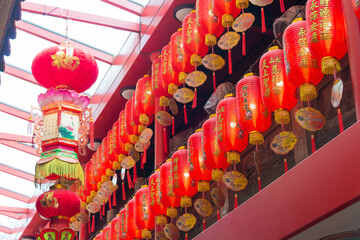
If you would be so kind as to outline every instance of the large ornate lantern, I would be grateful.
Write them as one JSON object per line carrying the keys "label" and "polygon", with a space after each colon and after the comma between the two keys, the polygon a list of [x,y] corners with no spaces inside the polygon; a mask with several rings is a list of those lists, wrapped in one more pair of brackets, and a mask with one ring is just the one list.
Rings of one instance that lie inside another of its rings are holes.
{"label": "large ornate lantern", "polygon": [[146,74],[143,78],[139,79],[136,85],[136,88],[134,98],[134,107],[136,112],[140,113],[140,118],[139,120],[141,124],[145,125],[149,125],[155,110],[155,101],[152,88],[151,79],[152,78],[147,75]]}
{"label": "large ornate lantern", "polygon": [[199,192],[202,192],[202,198],[197,199],[194,204],[195,208],[199,215],[203,216],[203,230],[205,230],[206,226],[205,218],[212,214],[212,207],[205,208],[212,205],[205,199],[205,192],[210,191],[210,186],[209,181],[211,181],[212,177],[211,173],[211,169],[206,168],[203,157],[201,133],[201,129],[197,129],[196,132],[189,137],[187,143],[188,152],[189,172],[190,178],[197,181],[198,189]]}
{"label": "large ornate lantern", "polygon": [[161,203],[160,198],[160,169],[158,169],[150,176],[149,181],[149,196],[150,206],[149,204],[150,209],[153,213],[155,216],[157,225],[163,226],[167,224],[166,211],[166,207]]}
{"label": "large ornate lantern", "polygon": [[147,185],[144,185],[136,192],[135,197],[135,218],[136,224],[139,230],[141,230],[141,237],[144,239],[151,239],[151,230],[155,228],[155,217],[150,208],[149,194],[149,190]]}
{"label": "large ornate lantern", "polygon": [[178,86],[182,84],[179,80],[179,73],[174,70],[171,64],[170,47],[170,43],[169,43],[162,48],[161,55],[161,79],[168,84],[168,92],[171,96],[175,93],[178,88]]}
{"label": "large ornate lantern", "polygon": [[167,207],[167,216],[173,218],[177,216],[177,207],[180,206],[180,198],[175,195],[172,177],[172,168],[171,159],[168,159],[165,163],[161,165],[160,170],[160,198],[161,204]]}
{"label": "large ornate lantern", "polygon": [[[245,188],[248,182],[245,176],[241,173],[236,170],[236,164],[240,163],[240,153],[247,147],[248,143],[248,133],[242,130],[237,116],[236,109],[236,100],[233,94],[227,94],[224,99],[220,101],[216,109],[216,118],[217,140],[221,151],[226,152],[227,160],[227,164],[233,164],[234,168],[234,171],[229,171],[224,175],[223,179],[227,187],[236,192],[237,192]],[[235,193],[234,207],[237,207],[238,202],[238,198],[237,193]]]}

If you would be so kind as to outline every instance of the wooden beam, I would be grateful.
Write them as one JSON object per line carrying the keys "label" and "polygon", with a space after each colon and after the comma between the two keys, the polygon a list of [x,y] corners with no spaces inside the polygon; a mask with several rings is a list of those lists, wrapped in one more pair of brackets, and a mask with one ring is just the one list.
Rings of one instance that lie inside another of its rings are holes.
{"label": "wooden beam", "polygon": [[6,140],[19,142],[28,143],[33,143],[33,137],[29,136],[20,135],[5,133],[0,132],[0,140]]}
{"label": "wooden beam", "polygon": [[6,196],[23,202],[28,203],[29,203],[29,202],[31,198],[28,197],[24,195],[8,190],[0,187],[0,195]]}
{"label": "wooden beam", "polygon": [[28,12],[36,14],[46,15],[66,19],[70,19],[76,21],[97,25],[103,26],[125,31],[136,32],[140,32],[140,24],[111,18],[96,15],[75,11],[64,9],[58,8],[60,7],[55,7],[39,4],[28,2],[21,2],[22,6],[22,10]]}
{"label": "wooden beam", "polygon": [[12,229],[2,226],[0,226],[0,232],[2,232],[7,234],[11,234],[12,233]]}
{"label": "wooden beam", "polygon": [[0,206],[0,212],[10,212],[14,213],[27,214],[29,213],[29,209],[27,208],[20,208],[14,207],[4,206]]}
{"label": "wooden beam", "polygon": [[24,172],[18,169],[12,168],[3,164],[0,164],[0,171],[5,172],[5,173],[13,175],[17,177],[22,178],[29,181],[34,181],[34,175],[33,175],[29,173]]}
{"label": "wooden beam", "polygon": [[12,141],[6,140],[0,140],[0,143],[6,146],[22,151],[26,153],[31,154],[38,157],[41,155],[37,154],[37,150],[34,148],[27,146],[27,145]]}
{"label": "wooden beam", "polygon": [[[11,115],[17,117],[18,117],[24,120],[29,121],[29,119],[30,113],[13,107],[4,103],[1,103],[0,101],[0,111]],[[34,122],[33,120],[30,121]]]}

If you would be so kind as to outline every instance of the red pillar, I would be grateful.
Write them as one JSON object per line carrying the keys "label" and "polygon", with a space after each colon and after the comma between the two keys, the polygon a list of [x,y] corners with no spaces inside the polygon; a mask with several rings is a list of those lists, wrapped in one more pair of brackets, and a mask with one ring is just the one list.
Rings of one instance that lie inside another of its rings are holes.
{"label": "red pillar", "polygon": [[360,22],[358,18],[357,18],[353,9],[352,2],[351,0],[342,0],[343,11],[344,15],[347,35],[347,39],[348,55],[350,66],[354,97],[355,106],[357,119],[359,122],[360,118],[360,71],[356,68],[359,66],[360,60]]}
{"label": "red pillar", "polygon": [[[162,126],[156,119],[154,119],[155,131],[154,130],[155,146],[155,167],[161,164],[165,159],[168,155],[169,143],[169,128],[167,127]],[[160,108],[161,108],[159,104],[159,98],[155,97],[155,113],[161,110]],[[164,149],[164,132],[163,134],[164,129],[166,129],[166,133],[165,137],[166,137],[165,141],[167,141],[168,145],[167,149]]]}
{"label": "red pillar", "polygon": [[[90,223],[90,218],[89,221],[86,223],[81,223],[80,226],[80,233],[79,240],[86,240],[90,239],[89,232],[88,233],[89,226],[88,226]],[[88,211],[85,209],[81,209],[81,212],[86,213],[84,214],[89,215]]]}

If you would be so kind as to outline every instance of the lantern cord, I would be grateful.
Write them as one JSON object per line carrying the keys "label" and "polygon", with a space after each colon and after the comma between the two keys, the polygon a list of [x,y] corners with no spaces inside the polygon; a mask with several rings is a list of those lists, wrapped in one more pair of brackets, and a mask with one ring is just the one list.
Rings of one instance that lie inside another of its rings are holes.
{"label": "lantern cord", "polygon": [[126,194],[124,180],[122,183],[122,198],[124,202],[126,199]]}
{"label": "lantern cord", "polygon": [[217,212],[217,220],[218,222],[221,218],[220,211],[218,207]]}
{"label": "lantern cord", "polygon": [[133,168],[133,183],[135,184],[137,180],[137,170],[136,163]]}
{"label": "lantern cord", "polygon": [[315,138],[313,134],[311,134],[311,138],[312,152],[313,153],[316,151]]}
{"label": "lantern cord", "polygon": [[206,229],[206,220],[207,219],[203,218],[203,231],[207,230]]}
{"label": "lantern cord", "polygon": [[134,186],[131,179],[130,174],[128,169],[127,174],[128,185],[129,189],[135,188],[134,187]]}
{"label": "lantern cord", "polygon": [[116,193],[116,189],[113,193],[113,205],[111,205],[116,207],[117,205]]}
{"label": "lantern cord", "polygon": [[246,56],[246,39],[245,32],[242,32],[243,37],[242,38],[242,55],[245,56]]}
{"label": "lantern cord", "polygon": [[261,178],[259,174],[258,179],[258,191],[261,191]]}
{"label": "lantern cord", "polygon": [[188,240],[188,233],[186,232],[185,236],[185,240]]}
{"label": "lantern cord", "polygon": [[168,152],[168,145],[167,136],[167,132],[165,127],[163,127],[163,133],[164,147],[164,152]]}
{"label": "lantern cord", "polygon": [[91,232],[94,232],[95,230],[95,217],[96,216],[92,215],[92,221],[91,228]]}
{"label": "lantern cord", "polygon": [[186,105],[185,103],[183,108],[184,110],[184,123],[187,124],[188,124],[188,119],[186,107]]}
{"label": "lantern cord", "polygon": [[262,28],[262,32],[265,33],[266,32],[266,28],[265,17],[264,9],[262,6],[261,10],[261,14]]}
{"label": "lantern cord", "polygon": [[343,123],[342,114],[340,108],[337,109],[338,114],[339,128],[340,133],[342,133],[344,130]]}
{"label": "lantern cord", "polygon": [[213,84],[214,92],[216,92],[216,78],[214,70],[213,72]]}
{"label": "lantern cord", "polygon": [[281,12],[284,13],[285,11],[285,9],[284,0],[280,0],[280,4]]}
{"label": "lantern cord", "polygon": [[172,134],[174,137],[175,133],[175,120],[173,115],[172,117]]}
{"label": "lantern cord", "polygon": [[109,206],[109,210],[113,209],[112,208],[111,197],[110,195],[108,202]]}
{"label": "lantern cord", "polygon": [[238,207],[238,195],[239,194],[235,193],[234,200],[234,209]]}
{"label": "lantern cord", "polygon": [[197,105],[197,88],[195,88],[194,91],[194,96],[192,106],[193,109],[195,109]]}
{"label": "lantern cord", "polygon": [[287,160],[288,159],[284,158],[284,168],[285,174],[288,170],[288,165]]}

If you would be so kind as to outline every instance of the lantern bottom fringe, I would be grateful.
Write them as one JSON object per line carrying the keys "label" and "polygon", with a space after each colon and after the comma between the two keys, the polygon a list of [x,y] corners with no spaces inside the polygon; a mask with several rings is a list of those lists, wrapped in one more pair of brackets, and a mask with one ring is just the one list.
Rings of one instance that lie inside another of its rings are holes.
{"label": "lantern bottom fringe", "polygon": [[304,101],[310,101],[314,100],[317,96],[317,93],[316,88],[313,84],[309,83],[306,83],[300,86],[300,92],[301,100]]}
{"label": "lantern bottom fringe", "polygon": [[236,164],[240,163],[240,154],[238,152],[234,151],[230,151],[228,152],[227,153],[227,162],[230,164]]}
{"label": "lantern bottom fringe", "polygon": [[63,177],[69,180],[74,180],[78,179],[82,185],[84,182],[84,172],[79,162],[77,163],[73,163],[65,162],[56,158],[44,164],[39,164],[37,163],[35,167],[35,183],[37,184],[42,182],[41,179],[44,178],[52,179],[56,179],[60,177]]}
{"label": "lantern bottom fringe", "polygon": [[178,213],[176,208],[172,207],[167,207],[167,216],[173,219],[173,218],[177,217]]}
{"label": "lantern bottom fringe", "polygon": [[184,208],[191,207],[192,203],[192,199],[190,197],[184,196],[182,198],[181,196],[180,206]]}
{"label": "lantern bottom fringe", "polygon": [[262,133],[258,131],[252,131],[251,133],[250,131],[249,138],[249,143],[255,145],[260,145],[264,143],[264,138]]}
{"label": "lantern bottom fringe", "polygon": [[162,226],[166,225],[167,223],[167,217],[163,215],[158,215],[160,216],[156,216],[156,224]]}
{"label": "lantern bottom fringe", "polygon": [[343,123],[343,121],[342,114],[340,108],[339,107],[337,111],[338,113],[339,130],[341,134],[344,130]]}
{"label": "lantern bottom fringe", "polygon": [[337,73],[342,70],[341,69],[340,63],[333,57],[329,56],[322,58],[321,63],[321,68],[323,73],[327,75],[334,74],[334,68],[336,73]]}
{"label": "lantern bottom fringe", "polygon": [[279,109],[275,110],[274,114],[275,122],[280,125],[289,124],[290,122],[290,116],[288,111],[284,109]]}
{"label": "lantern bottom fringe", "polygon": [[224,173],[221,169],[213,169],[212,172],[212,179],[216,182],[220,182],[222,180]]}

